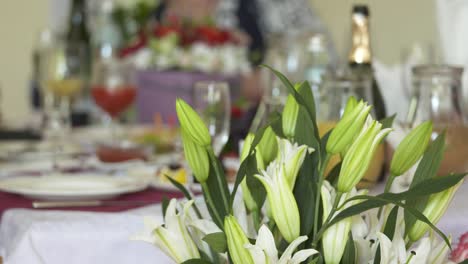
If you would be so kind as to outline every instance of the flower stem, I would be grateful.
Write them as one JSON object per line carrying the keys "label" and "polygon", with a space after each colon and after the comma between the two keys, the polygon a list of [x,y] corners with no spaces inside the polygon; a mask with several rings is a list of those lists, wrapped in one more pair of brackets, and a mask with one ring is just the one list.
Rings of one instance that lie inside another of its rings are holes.
{"label": "flower stem", "polygon": [[330,155],[326,152],[324,162],[320,164],[319,177],[319,179],[317,187],[317,191],[315,200],[314,217],[313,235],[315,236],[317,234],[318,224],[318,218],[321,194],[321,188],[323,184],[323,181],[325,177],[324,173],[326,166],[327,166],[330,159]]}
{"label": "flower stem", "polygon": [[390,174],[390,176],[386,183],[384,191],[384,193],[390,192],[389,191],[392,185],[395,178],[396,177],[392,174]]}
{"label": "flower stem", "polygon": [[[388,193],[390,189],[395,178],[396,177],[392,174],[390,174],[389,178],[386,183],[384,190],[384,193]],[[378,215],[380,218],[383,210],[383,207],[380,207],[378,211]]]}
{"label": "flower stem", "polygon": [[220,224],[222,227],[223,225],[223,221],[219,213],[216,209],[215,204],[214,206],[214,201],[209,190],[207,185],[206,182],[201,183],[201,184],[204,194],[205,194],[207,203],[210,208],[211,206],[211,210],[213,213],[214,220]]}
{"label": "flower stem", "polygon": [[339,201],[340,201],[343,194],[344,193],[338,192],[337,192],[333,206],[326,220],[314,238],[313,242],[312,243],[312,248],[316,248],[318,242],[321,237],[326,229],[329,227],[329,224],[337,210],[339,206]]}

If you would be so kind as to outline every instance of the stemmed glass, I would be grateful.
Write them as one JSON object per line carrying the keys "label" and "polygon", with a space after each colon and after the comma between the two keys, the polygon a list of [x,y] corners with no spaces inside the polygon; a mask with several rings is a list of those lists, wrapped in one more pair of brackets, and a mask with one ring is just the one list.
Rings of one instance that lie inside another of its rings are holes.
{"label": "stemmed glass", "polygon": [[57,40],[41,52],[40,57],[40,81],[44,96],[44,112],[45,116],[44,129],[44,135],[50,142],[53,148],[54,156],[54,167],[56,167],[56,157],[61,148],[71,128],[70,106],[74,96],[78,95],[82,89],[85,83],[87,71],[82,59],[85,58],[85,48],[81,45],[72,45],[60,40]]}
{"label": "stemmed glass", "polygon": [[134,82],[134,69],[130,64],[114,59],[99,61],[94,66],[91,92],[95,102],[100,109],[107,113],[110,118],[110,123],[111,141],[116,144],[117,140],[117,117],[132,104],[136,96],[136,86]]}
{"label": "stemmed glass", "polygon": [[231,110],[231,105],[229,87],[227,83],[223,82],[202,81],[194,84],[194,107],[204,121],[207,127],[212,139],[214,153],[218,156],[227,142],[229,137]]}

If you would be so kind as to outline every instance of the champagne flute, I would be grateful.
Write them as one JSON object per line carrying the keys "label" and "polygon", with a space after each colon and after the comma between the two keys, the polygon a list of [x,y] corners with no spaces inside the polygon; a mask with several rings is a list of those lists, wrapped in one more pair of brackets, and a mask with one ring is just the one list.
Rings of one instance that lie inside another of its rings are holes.
{"label": "champagne flute", "polygon": [[85,50],[82,45],[72,45],[60,40],[57,40],[40,54],[40,81],[44,94],[44,112],[45,116],[44,131],[45,138],[50,142],[53,149],[53,166],[57,168],[57,155],[61,150],[64,145],[67,136],[71,128],[70,106],[73,98],[80,93],[84,85],[86,76],[86,67],[82,64],[84,56]]}
{"label": "champagne flute", "polygon": [[195,83],[194,90],[194,97],[193,95],[195,109],[199,114],[205,123],[211,136],[214,153],[218,156],[227,142],[229,137],[231,110],[231,104],[228,84],[224,82],[204,81]]}

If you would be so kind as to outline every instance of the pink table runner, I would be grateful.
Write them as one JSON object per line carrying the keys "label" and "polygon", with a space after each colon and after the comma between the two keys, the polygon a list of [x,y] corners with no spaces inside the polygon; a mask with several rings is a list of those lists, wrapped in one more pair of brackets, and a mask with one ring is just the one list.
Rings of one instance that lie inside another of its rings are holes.
{"label": "pink table runner", "polygon": [[[148,201],[152,202],[157,203],[161,202],[164,197],[171,198],[182,198],[183,194],[179,192],[172,192],[150,188],[136,193],[127,194],[117,197],[111,200],[126,201]],[[0,216],[6,210],[14,208],[21,208],[32,209],[32,200],[28,198],[19,195],[2,192],[0,190]],[[87,207],[59,208],[54,208],[54,210],[65,210],[82,211],[105,212],[114,212],[123,211],[143,206],[141,205],[127,205],[125,206],[109,206]],[[38,210],[48,210],[46,209],[35,209]]]}

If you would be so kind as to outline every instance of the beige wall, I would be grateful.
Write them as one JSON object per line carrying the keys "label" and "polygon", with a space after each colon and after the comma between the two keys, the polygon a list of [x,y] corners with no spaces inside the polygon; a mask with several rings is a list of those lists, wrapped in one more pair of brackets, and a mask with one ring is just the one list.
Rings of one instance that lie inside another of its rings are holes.
{"label": "beige wall", "polygon": [[343,0],[310,0],[314,8],[328,28],[338,51],[341,57],[346,54],[349,48],[350,38],[350,22],[351,6],[356,3],[364,3],[369,5],[371,18],[372,47],[376,58],[388,64],[398,63],[402,55],[403,50],[411,47],[414,43],[418,43],[428,49],[433,46],[437,57],[439,43],[436,42],[437,31],[435,19],[435,5],[434,0],[363,0],[359,1]]}
{"label": "beige wall", "polygon": [[1,98],[1,110],[5,119],[15,121],[15,123],[25,119],[28,115],[29,111],[27,96],[29,87],[29,81],[31,70],[31,54],[33,45],[38,31],[46,25],[48,8],[48,1],[44,0],[3,0],[0,9],[0,76]]}
{"label": "beige wall", "polygon": [[[23,120],[28,115],[29,111],[27,98],[30,73],[32,48],[38,31],[47,25],[48,0],[4,0],[0,9],[0,73],[1,101],[1,111],[8,120]],[[414,43],[419,43],[427,46],[431,44],[438,46],[436,42],[436,33],[434,7],[433,0],[365,0],[361,2],[370,4],[371,16],[372,43],[375,57],[388,64],[395,63],[401,59],[402,49],[410,47]],[[350,15],[351,5],[357,1],[343,0],[310,0],[312,4],[328,28],[342,58],[349,48],[350,36]]]}

